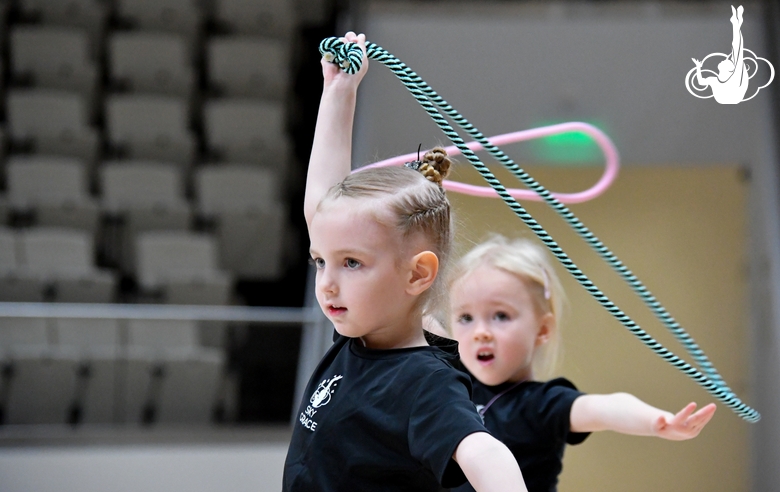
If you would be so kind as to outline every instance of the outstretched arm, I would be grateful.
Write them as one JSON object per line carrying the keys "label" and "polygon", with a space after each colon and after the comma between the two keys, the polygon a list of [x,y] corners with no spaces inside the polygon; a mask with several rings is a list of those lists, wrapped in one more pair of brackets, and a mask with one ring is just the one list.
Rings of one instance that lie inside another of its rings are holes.
{"label": "outstretched arm", "polygon": [[571,432],[591,432],[609,430],[626,434],[659,437],[671,440],[684,440],[696,437],[704,426],[709,422],[716,410],[715,404],[710,404],[695,412],[696,404],[692,402],[676,414],[661,410],[645,403],[634,396],[626,393],[617,393],[606,395],[584,395],[576,399],[572,406],[570,418]]}
{"label": "outstretched arm", "polygon": [[478,492],[490,491],[503,492],[527,492],[519,466],[514,457],[506,446],[486,432],[477,432],[469,435],[460,442],[453,457],[459,465],[473,488]]}
{"label": "outstretched arm", "polygon": [[692,58],[693,61],[696,67],[696,75],[697,81],[702,87],[709,85],[709,78],[703,78],[701,72],[702,62],[694,58]]}
{"label": "outstretched arm", "polygon": [[346,41],[357,42],[364,52],[363,64],[360,71],[353,75],[343,72],[336,64],[321,60],[323,72],[323,88],[309,164],[304,201],[304,213],[307,223],[310,224],[319,203],[330,188],[344,179],[351,172],[351,153],[353,124],[358,87],[368,68],[368,61],[365,55],[365,35],[348,32],[345,36]]}

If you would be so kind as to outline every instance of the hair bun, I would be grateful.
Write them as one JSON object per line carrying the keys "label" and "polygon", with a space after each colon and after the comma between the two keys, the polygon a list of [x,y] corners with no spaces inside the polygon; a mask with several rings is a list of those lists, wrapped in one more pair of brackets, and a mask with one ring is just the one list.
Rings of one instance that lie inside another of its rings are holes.
{"label": "hair bun", "polygon": [[422,162],[418,170],[429,180],[442,187],[442,182],[449,174],[451,166],[451,161],[443,147],[435,147],[423,155]]}

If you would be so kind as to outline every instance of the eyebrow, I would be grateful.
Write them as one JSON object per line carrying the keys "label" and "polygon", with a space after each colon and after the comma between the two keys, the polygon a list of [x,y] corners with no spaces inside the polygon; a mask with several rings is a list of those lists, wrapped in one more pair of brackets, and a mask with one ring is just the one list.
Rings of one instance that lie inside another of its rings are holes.
{"label": "eyebrow", "polygon": [[[337,256],[366,256],[370,253],[368,251],[356,250],[345,249],[341,250],[338,250],[333,253]],[[309,252],[311,256],[318,253],[310,248]]]}

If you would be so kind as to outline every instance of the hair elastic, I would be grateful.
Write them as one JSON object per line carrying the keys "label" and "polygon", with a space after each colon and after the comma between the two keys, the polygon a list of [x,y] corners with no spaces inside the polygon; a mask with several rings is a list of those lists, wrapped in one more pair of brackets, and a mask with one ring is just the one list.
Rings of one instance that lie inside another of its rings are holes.
{"label": "hair elastic", "polygon": [[404,163],[404,167],[405,167],[418,171],[422,164],[422,162],[420,159],[420,154],[421,146],[421,142],[418,147],[417,155],[417,159],[416,160]]}

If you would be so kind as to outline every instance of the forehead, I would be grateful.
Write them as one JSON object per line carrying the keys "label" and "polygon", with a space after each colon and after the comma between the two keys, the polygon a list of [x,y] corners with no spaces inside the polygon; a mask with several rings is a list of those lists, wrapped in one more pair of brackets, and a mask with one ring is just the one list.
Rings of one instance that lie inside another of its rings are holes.
{"label": "forehead", "polygon": [[397,239],[391,228],[379,221],[377,207],[368,200],[362,200],[345,197],[340,198],[322,203],[312,219],[309,231],[312,249],[319,251],[320,249],[333,251],[352,250],[383,251],[397,248]]}
{"label": "forehead", "polygon": [[531,296],[526,281],[516,275],[495,267],[486,264],[482,264],[455,281],[452,286],[451,299],[454,306],[472,306],[494,304],[514,304],[531,302]]}

